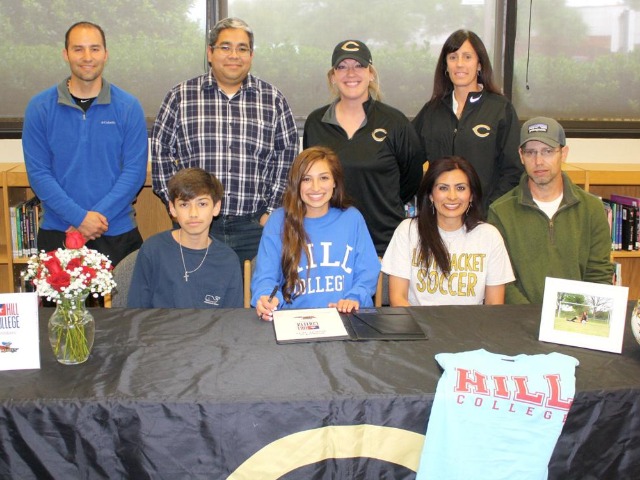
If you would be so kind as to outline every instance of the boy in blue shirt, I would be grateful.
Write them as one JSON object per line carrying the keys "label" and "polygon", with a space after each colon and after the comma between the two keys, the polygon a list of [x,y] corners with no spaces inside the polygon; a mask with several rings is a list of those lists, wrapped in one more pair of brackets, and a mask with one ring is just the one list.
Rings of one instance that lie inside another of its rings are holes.
{"label": "boy in blue shirt", "polygon": [[178,171],[168,182],[169,204],[170,213],[181,228],[159,233],[146,240],[139,251],[128,296],[128,308],[231,308],[243,306],[243,292],[240,265],[237,255],[231,248],[210,236],[209,231],[212,221],[220,212],[223,193],[223,186],[217,178],[200,168],[189,168]]}

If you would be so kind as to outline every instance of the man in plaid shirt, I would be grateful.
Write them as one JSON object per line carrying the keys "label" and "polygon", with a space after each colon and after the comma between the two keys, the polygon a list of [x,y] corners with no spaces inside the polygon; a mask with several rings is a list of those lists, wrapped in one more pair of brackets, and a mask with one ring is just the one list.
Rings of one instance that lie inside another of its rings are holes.
{"label": "man in plaid shirt", "polygon": [[299,149],[297,129],[293,115],[283,94],[273,86],[249,73],[254,53],[254,36],[249,26],[241,19],[227,18],[218,22],[210,32],[207,56],[211,68],[209,72],[181,83],[172,88],[166,96],[154,124],[151,143],[153,189],[168,205],[167,182],[181,168],[200,167],[213,174],[221,181],[225,189],[221,214],[212,224],[211,233],[236,251],[241,262],[256,255],[263,227],[270,213],[280,205],[289,169]]}

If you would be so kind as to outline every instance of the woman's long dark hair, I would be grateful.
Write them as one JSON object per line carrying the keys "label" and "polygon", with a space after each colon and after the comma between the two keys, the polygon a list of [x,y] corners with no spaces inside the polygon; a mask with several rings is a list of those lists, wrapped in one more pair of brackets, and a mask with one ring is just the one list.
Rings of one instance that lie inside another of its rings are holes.
{"label": "woman's long dark hair", "polygon": [[283,205],[285,213],[283,228],[283,239],[281,263],[283,273],[285,280],[282,290],[283,297],[287,303],[291,303],[296,286],[303,292],[304,284],[299,278],[298,269],[302,253],[306,255],[309,265],[308,236],[304,228],[304,219],[307,210],[306,205],[302,200],[300,193],[301,182],[304,176],[317,161],[326,161],[332,174],[335,186],[329,205],[336,208],[345,209],[351,205],[347,198],[344,183],[344,173],[340,162],[337,156],[331,149],[324,147],[310,147],[301,152],[296,158],[290,170],[286,189],[283,199]]}
{"label": "woman's long dark hair", "polygon": [[435,69],[433,93],[430,101],[441,100],[446,96],[453,91],[453,84],[447,73],[447,56],[451,53],[455,52],[462,46],[465,41],[469,40],[478,57],[481,66],[481,70],[478,76],[478,83],[483,85],[483,90],[502,95],[502,93],[500,89],[493,79],[493,72],[490,60],[485,46],[479,36],[471,31],[462,29],[454,32],[448,37],[443,46]]}
{"label": "woman's long dark hair", "polygon": [[471,204],[463,219],[463,223],[467,231],[471,231],[480,223],[483,217],[482,204],[482,193],[480,180],[473,166],[466,160],[459,156],[447,156],[429,163],[429,167],[421,182],[417,195],[417,217],[412,221],[417,221],[420,243],[419,257],[424,266],[428,266],[432,259],[444,274],[448,276],[451,270],[450,256],[447,248],[438,230],[437,213],[429,197],[432,193],[438,179],[443,173],[458,169],[462,171],[467,177],[471,193]]}

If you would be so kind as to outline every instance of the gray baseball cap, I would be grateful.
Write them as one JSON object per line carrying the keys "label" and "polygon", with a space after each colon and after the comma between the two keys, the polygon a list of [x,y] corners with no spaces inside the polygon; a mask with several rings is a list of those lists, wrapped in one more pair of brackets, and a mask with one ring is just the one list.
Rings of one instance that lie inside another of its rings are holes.
{"label": "gray baseball cap", "polygon": [[520,148],[527,142],[532,140],[539,141],[554,148],[566,145],[566,137],[563,127],[554,119],[546,117],[534,117],[523,124],[520,137]]}

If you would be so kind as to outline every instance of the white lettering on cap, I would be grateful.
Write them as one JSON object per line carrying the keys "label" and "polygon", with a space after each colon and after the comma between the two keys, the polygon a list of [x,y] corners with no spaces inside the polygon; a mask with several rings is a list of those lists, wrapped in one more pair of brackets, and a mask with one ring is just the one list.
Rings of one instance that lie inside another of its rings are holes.
{"label": "white lettering on cap", "polygon": [[548,130],[548,124],[538,123],[536,124],[530,125],[528,128],[528,133],[539,132],[547,132]]}
{"label": "white lettering on cap", "polygon": [[360,50],[360,46],[357,42],[351,41],[347,41],[342,45],[341,49],[345,51],[351,52],[358,51]]}

